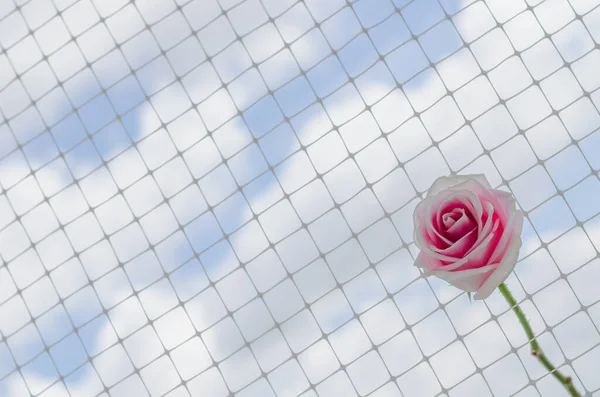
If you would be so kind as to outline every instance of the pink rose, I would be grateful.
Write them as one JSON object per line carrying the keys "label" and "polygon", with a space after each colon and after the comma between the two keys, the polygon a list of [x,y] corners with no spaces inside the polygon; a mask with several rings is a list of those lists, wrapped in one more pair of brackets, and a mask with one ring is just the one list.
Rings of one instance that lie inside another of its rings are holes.
{"label": "pink rose", "polygon": [[415,264],[424,269],[426,275],[434,275],[467,292],[476,292],[474,299],[479,300],[487,298],[509,275],[516,264],[521,243],[520,235],[522,230],[524,217],[522,212],[516,209],[515,201],[510,194],[499,190],[493,190],[483,175],[469,175],[465,176],[441,177],[434,182],[425,199],[415,207],[414,218],[414,241],[420,251]]}

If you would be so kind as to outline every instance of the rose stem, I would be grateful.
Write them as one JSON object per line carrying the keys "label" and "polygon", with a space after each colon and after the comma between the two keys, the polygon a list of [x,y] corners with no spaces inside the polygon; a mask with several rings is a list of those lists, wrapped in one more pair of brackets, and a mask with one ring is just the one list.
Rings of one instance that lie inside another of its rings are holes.
{"label": "rose stem", "polygon": [[581,397],[581,395],[575,388],[570,377],[564,375],[557,370],[551,362],[550,362],[541,349],[536,339],[532,329],[522,310],[517,303],[515,299],[505,284],[501,283],[498,288],[516,314],[521,324],[522,325],[530,343],[532,350],[532,355],[538,358],[542,365],[551,372],[554,377],[560,382],[561,382],[573,397]]}

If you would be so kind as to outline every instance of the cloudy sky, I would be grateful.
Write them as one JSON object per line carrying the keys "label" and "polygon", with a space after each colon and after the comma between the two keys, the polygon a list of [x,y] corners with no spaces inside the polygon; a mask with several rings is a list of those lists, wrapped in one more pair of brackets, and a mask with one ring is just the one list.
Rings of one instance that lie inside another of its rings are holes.
{"label": "cloudy sky", "polygon": [[0,395],[58,397],[306,397],[563,396],[567,395],[530,355],[522,328],[497,291],[484,302],[470,303],[465,294],[439,280],[424,278],[414,266],[412,211],[436,177],[453,174],[483,173],[494,187],[513,192],[526,217],[519,263],[507,283],[522,306],[549,357],[589,396],[600,397],[600,295],[596,281],[600,276],[600,113],[600,2],[596,0],[244,0],[0,0]]}

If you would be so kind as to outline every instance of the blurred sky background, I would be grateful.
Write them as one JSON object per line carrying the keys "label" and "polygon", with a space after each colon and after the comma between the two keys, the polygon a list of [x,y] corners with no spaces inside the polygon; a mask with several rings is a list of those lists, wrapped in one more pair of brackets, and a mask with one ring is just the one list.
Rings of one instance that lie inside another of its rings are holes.
{"label": "blurred sky background", "polygon": [[425,279],[414,266],[412,211],[437,176],[483,173],[494,187],[512,192],[527,215],[519,263],[507,283],[524,309],[549,357],[589,396],[600,397],[600,291],[597,286],[600,275],[600,113],[600,2],[596,0],[304,0],[0,0],[0,395],[58,397],[301,397],[567,396],[532,357],[519,322],[497,292],[484,302],[470,303],[465,294],[437,279]]}

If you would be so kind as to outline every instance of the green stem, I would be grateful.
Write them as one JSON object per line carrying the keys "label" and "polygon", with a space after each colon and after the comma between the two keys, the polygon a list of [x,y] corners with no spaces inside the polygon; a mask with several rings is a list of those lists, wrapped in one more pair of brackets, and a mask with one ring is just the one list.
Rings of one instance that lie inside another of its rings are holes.
{"label": "green stem", "polygon": [[523,312],[507,287],[504,283],[499,285],[499,289],[517,316],[526,334],[531,346],[531,354],[536,357],[540,362],[567,390],[572,397],[581,397],[581,395],[575,388],[570,377],[564,375],[558,370],[554,366],[545,355],[536,339],[532,329]]}

